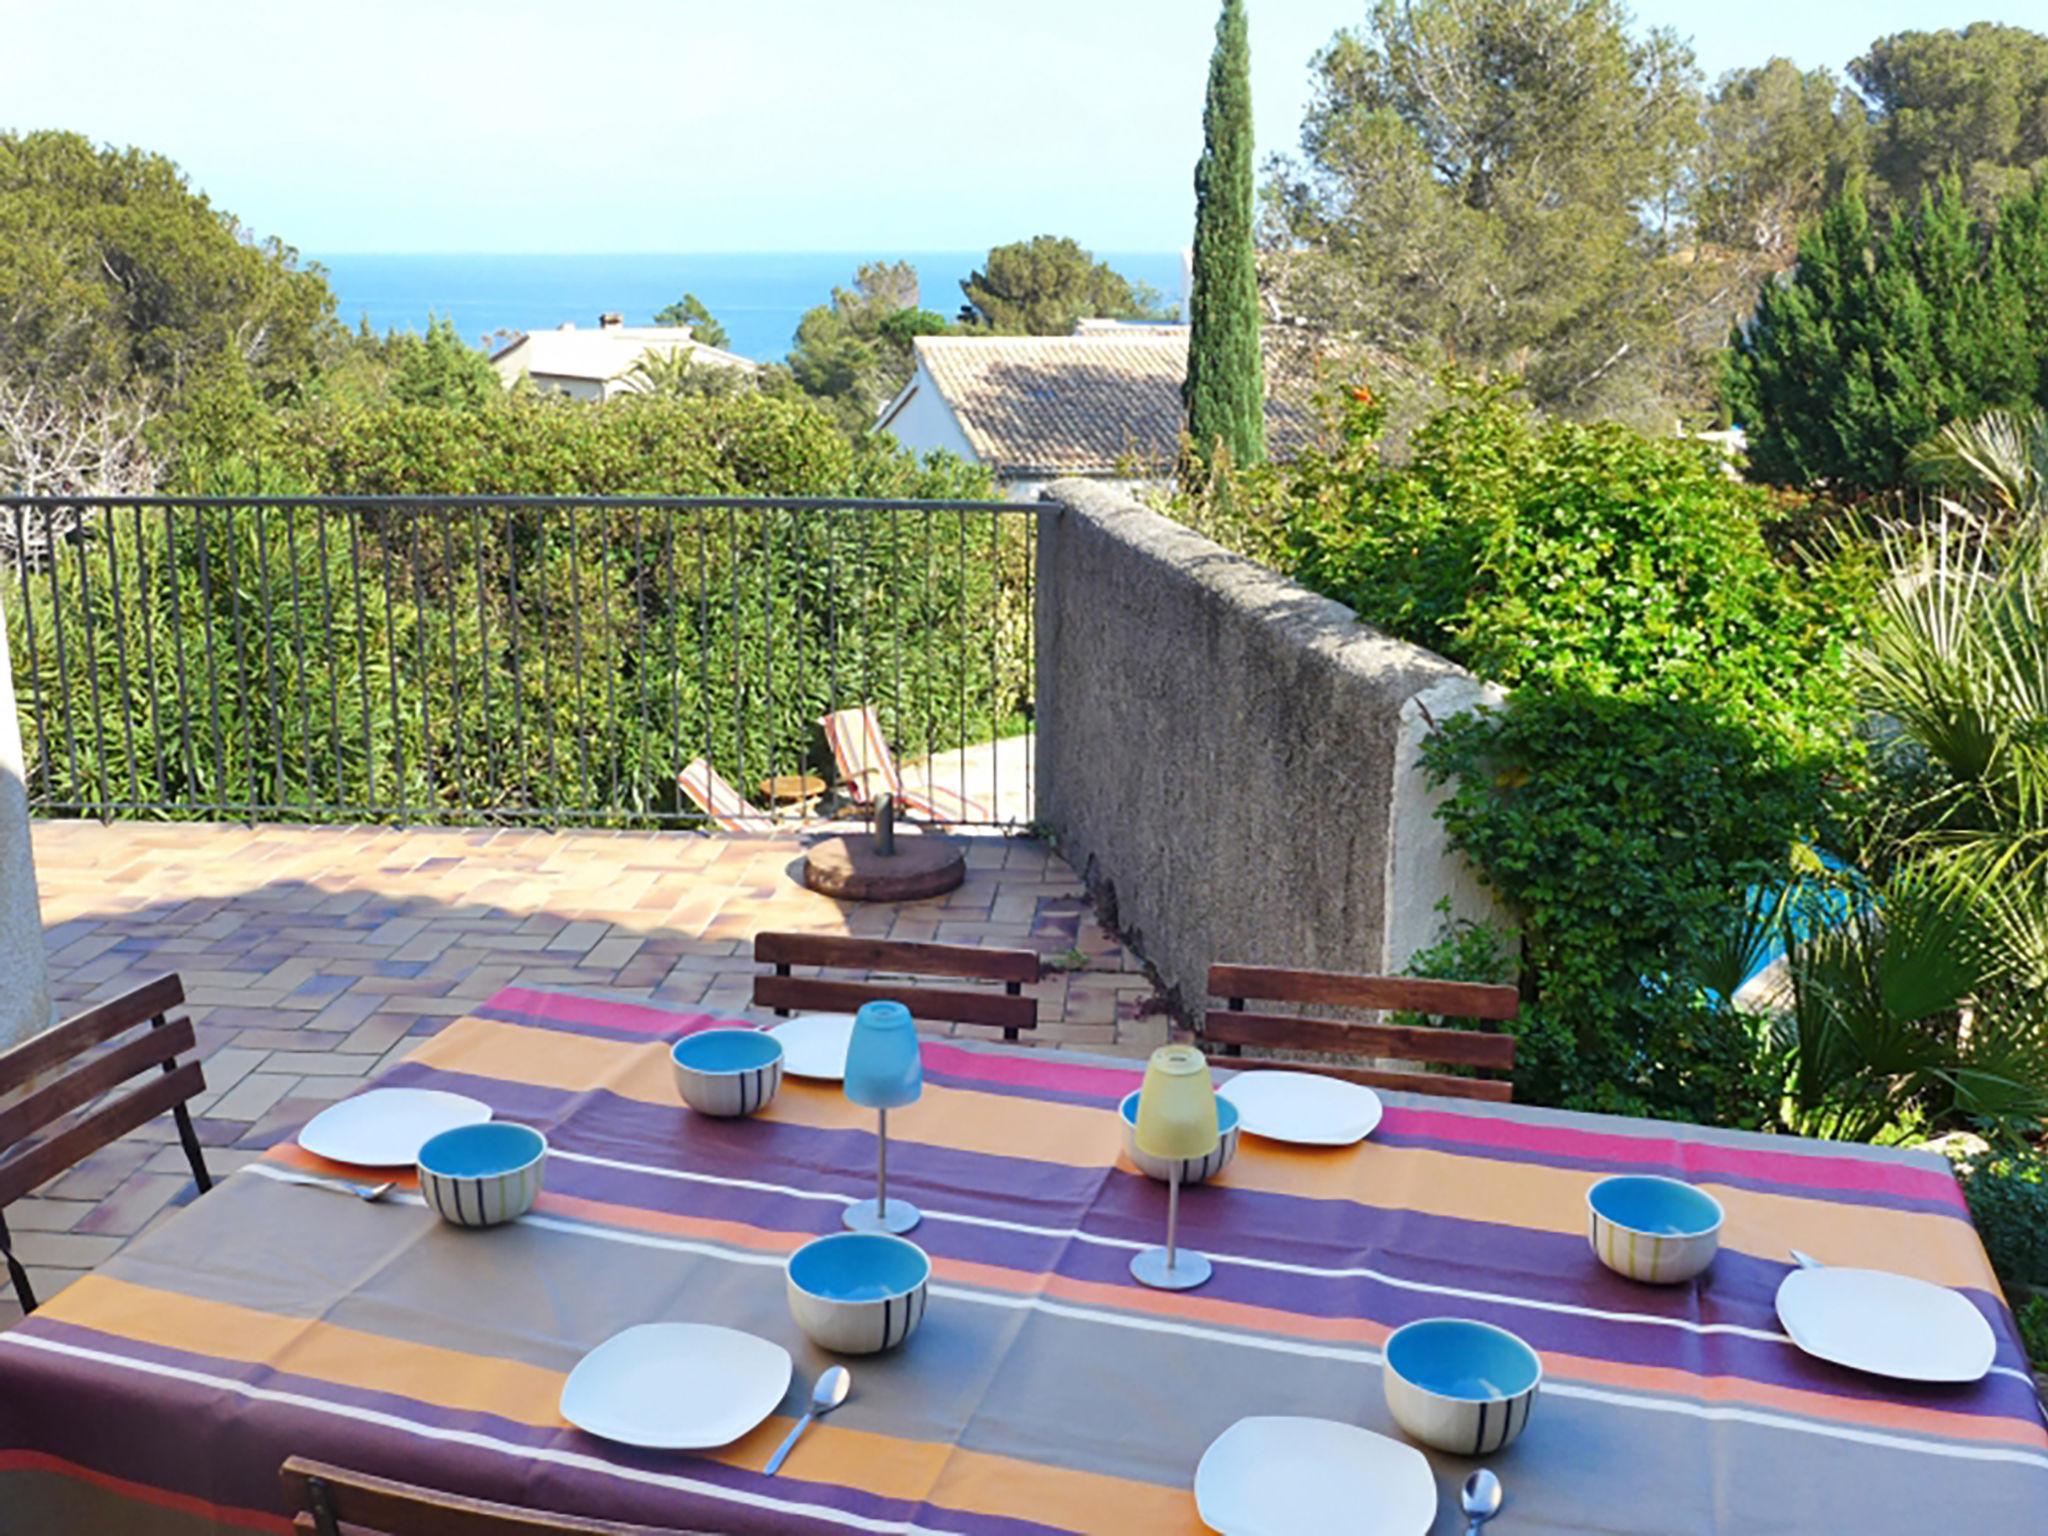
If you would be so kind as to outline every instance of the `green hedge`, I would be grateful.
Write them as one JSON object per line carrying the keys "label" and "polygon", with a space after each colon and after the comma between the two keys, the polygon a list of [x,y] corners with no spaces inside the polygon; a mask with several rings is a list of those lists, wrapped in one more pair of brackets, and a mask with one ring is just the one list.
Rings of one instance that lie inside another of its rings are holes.
{"label": "green hedge", "polygon": [[[815,722],[829,707],[875,702],[900,753],[919,755],[1013,730],[1029,703],[1027,520],[993,513],[495,507],[459,500],[375,509],[234,506],[97,513],[8,607],[33,794],[51,803],[153,802],[192,808],[331,806],[409,814],[514,816],[540,808],[629,823],[674,807],[674,772],[700,752],[737,783],[826,762]],[[193,489],[464,498],[496,494],[986,496],[982,474],[847,441],[814,407],[744,398],[584,407],[535,402],[479,413],[402,406],[360,414],[266,417],[236,442],[193,434],[184,470]]]}
{"label": "green hedge", "polygon": [[1517,1093],[1539,1102],[1748,1125],[1772,1124],[1782,1075],[1760,1025],[1709,1000],[1750,887],[1783,881],[1797,844],[1819,835],[1830,819],[1833,789],[1857,770],[1842,650],[1855,631],[1861,579],[1855,571],[1780,562],[1765,540],[1779,508],[1769,493],[1736,482],[1711,452],[1693,444],[1532,415],[1506,389],[1451,379],[1447,404],[1418,426],[1398,463],[1383,450],[1387,403],[1361,388],[1339,399],[1332,449],[1237,489],[1289,571],[1388,632],[1433,648],[1511,690],[1508,705],[1446,722],[1425,747],[1425,762],[1450,790],[1442,815],[1453,841],[1516,912],[1525,958]]}

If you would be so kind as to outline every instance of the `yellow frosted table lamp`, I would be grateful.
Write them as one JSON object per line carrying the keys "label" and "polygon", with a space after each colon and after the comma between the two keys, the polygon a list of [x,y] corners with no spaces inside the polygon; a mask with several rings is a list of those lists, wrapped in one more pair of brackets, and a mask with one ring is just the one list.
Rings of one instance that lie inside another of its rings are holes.
{"label": "yellow frosted table lamp", "polygon": [[1165,1045],[1150,1056],[1140,1092],[1136,1130],[1137,1148],[1149,1156],[1170,1161],[1167,1244],[1140,1252],[1130,1261],[1132,1274],[1141,1284],[1178,1291],[1200,1285],[1212,1275],[1209,1259],[1198,1253],[1180,1253],[1177,1243],[1178,1202],[1182,1161],[1205,1157],[1219,1146],[1220,1132],[1213,1085],[1206,1057],[1192,1045]]}

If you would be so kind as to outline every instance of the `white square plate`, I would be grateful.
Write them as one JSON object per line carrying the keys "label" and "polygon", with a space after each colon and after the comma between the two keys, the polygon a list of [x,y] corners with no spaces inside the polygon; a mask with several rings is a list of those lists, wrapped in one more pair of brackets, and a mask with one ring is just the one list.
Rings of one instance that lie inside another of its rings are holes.
{"label": "white square plate", "polygon": [[809,1079],[843,1082],[848,1050],[855,1019],[851,1014],[814,1014],[795,1017],[772,1027],[767,1031],[780,1041],[784,1050],[784,1070],[789,1075]]}
{"label": "white square plate", "polygon": [[1352,1145],[1370,1135],[1382,1119],[1383,1103],[1370,1087],[1314,1073],[1277,1070],[1242,1071],[1218,1089],[1219,1096],[1229,1099],[1239,1111],[1242,1131],[1269,1139],[1307,1145],[1336,1146]]}
{"label": "white square plate", "polygon": [[444,1131],[491,1120],[491,1107],[468,1096],[437,1090],[413,1088],[371,1089],[330,1106],[308,1122],[298,1135],[298,1145],[317,1156],[347,1164],[378,1168],[412,1166],[423,1143]]}
{"label": "white square plate", "polygon": [[1436,1485],[1427,1459],[1412,1446],[1352,1425],[1313,1418],[1273,1416],[1241,1419],[1210,1445],[1198,1466],[1194,1491],[1201,1520],[1221,1536],[1304,1536],[1308,1533],[1341,1532],[1348,1536],[1427,1536],[1439,1508]]}
{"label": "white square plate", "polygon": [[751,1431],[780,1406],[792,1377],[793,1361],[784,1347],[743,1332],[709,1324],[641,1324],[617,1334],[583,1358],[565,1381],[560,1400],[561,1416],[577,1427],[608,1441],[649,1449],[705,1449],[729,1444]]}
{"label": "white square plate", "polygon": [[1996,1354],[1996,1338],[1982,1314],[1961,1293],[1908,1276],[1860,1268],[1815,1267],[1794,1269],[1781,1283],[1775,1301],[1780,1321],[1800,1349],[1823,1360],[1884,1377],[1918,1382],[1965,1383],[1979,1381],[1990,1369]]}

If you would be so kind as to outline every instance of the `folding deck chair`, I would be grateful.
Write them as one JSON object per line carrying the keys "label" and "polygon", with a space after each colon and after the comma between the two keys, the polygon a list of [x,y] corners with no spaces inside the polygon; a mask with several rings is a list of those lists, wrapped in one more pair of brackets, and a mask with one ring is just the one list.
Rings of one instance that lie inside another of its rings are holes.
{"label": "folding deck chair", "polygon": [[907,782],[896,764],[872,706],[863,706],[826,715],[820,722],[846,790],[858,805],[870,806],[881,793],[888,792],[909,815],[941,825],[992,821],[988,808],[934,781],[928,763],[915,782]]}
{"label": "folding deck chair", "polygon": [[699,757],[687,765],[678,776],[678,786],[717,826],[726,831],[763,833],[777,831],[777,825],[771,817],[751,804],[703,758]]}

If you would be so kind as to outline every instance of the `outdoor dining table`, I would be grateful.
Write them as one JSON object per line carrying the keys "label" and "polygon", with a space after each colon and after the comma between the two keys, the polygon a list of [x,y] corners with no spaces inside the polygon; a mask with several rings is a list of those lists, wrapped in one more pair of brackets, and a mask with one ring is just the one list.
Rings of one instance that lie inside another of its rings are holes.
{"label": "outdoor dining table", "polygon": [[[809,1430],[777,1477],[760,1473],[830,1358],[797,1332],[786,1309],[782,1261],[873,1189],[873,1119],[829,1084],[791,1080],[761,1116],[713,1121],[682,1108],[671,1085],[666,1043],[716,1021],[641,1004],[514,989],[454,1022],[381,1081],[466,1092],[551,1138],[545,1191],[533,1215],[490,1231],[452,1229],[401,1188],[375,1205],[277,1180],[274,1171],[329,1167],[285,1143],[0,1335],[0,1534],[286,1531],[276,1471],[293,1454],[449,1491],[586,1516],[716,1532],[1200,1532],[1191,1479],[1206,1446],[1241,1416],[1318,1415],[1397,1435],[1383,1402],[1379,1346],[1396,1325],[1433,1314],[1479,1318],[1513,1329],[1540,1351],[1546,1375],[1526,1434],[1490,1464],[1508,1491],[1492,1533],[2012,1533],[2048,1531],[2048,1440],[2033,1380],[1954,1179],[1936,1156],[1393,1093],[1371,1139],[1347,1150],[1295,1148],[1249,1137],[1222,1177],[1184,1192],[1181,1237],[1216,1265],[1201,1290],[1169,1294],[1132,1283],[1130,1253],[1158,1241],[1166,1192],[1121,1160],[1117,1101],[1140,1082],[1139,1065],[1057,1051],[925,1043],[926,1095],[893,1117],[890,1180],[926,1212],[915,1237],[936,1265],[926,1322],[898,1352],[855,1360],[852,1400]],[[714,1321],[788,1347],[798,1369],[779,1412],[737,1443],[709,1453],[634,1451],[578,1432],[557,1411],[563,1379],[585,1353],[626,1326],[653,1321]],[[1803,1355],[1779,1329],[1772,1301],[1794,1245],[1827,1263],[1895,1269],[1963,1290],[1994,1324],[1998,1364],[1973,1386],[1918,1387],[1860,1376]],[[1586,1187],[1618,1170],[1666,1172],[1709,1188],[1728,1210],[1721,1255],[1697,1285],[1642,1287],[1602,1269],[1586,1243]],[[1460,1532],[1456,1489],[1475,1463],[1433,1452],[1441,1532]]]}

